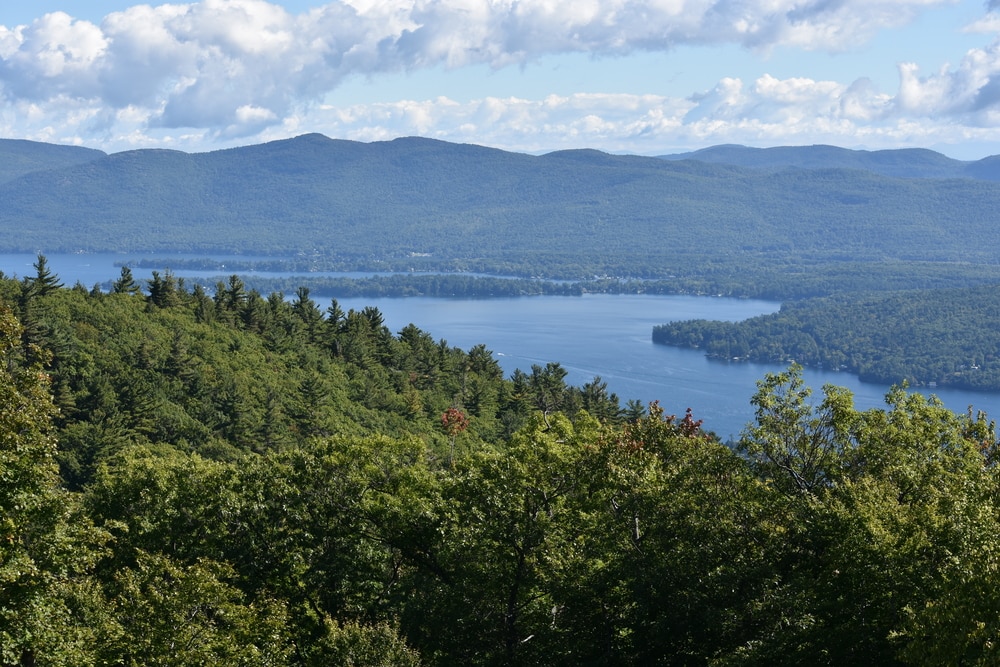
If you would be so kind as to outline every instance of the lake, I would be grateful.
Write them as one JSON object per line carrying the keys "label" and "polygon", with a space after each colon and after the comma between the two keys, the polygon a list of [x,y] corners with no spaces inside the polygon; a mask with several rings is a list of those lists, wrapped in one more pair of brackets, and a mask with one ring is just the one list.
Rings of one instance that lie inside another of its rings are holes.
{"label": "lake", "polygon": [[[519,368],[529,372],[532,365],[558,361],[568,372],[567,380],[578,386],[600,375],[621,400],[659,401],[667,412],[682,415],[689,406],[705,426],[725,438],[737,436],[754,415],[749,401],[757,382],[765,373],[783,370],[781,366],[709,360],[702,352],[652,344],[652,326],[670,321],[702,318],[734,321],[778,310],[777,302],[686,296],[618,295],[587,295],[580,297],[543,296],[481,300],[412,297],[403,299],[338,299],[342,308],[359,310],[370,305],[379,308],[393,333],[412,323],[436,338],[465,349],[481,343],[493,351],[507,375]],[[78,281],[87,286],[116,279],[120,271],[113,262],[140,258],[138,256],[94,255],[47,255],[51,269],[69,286]],[[860,382],[855,375],[806,368],[803,379],[817,392],[827,382],[852,390],[858,408],[882,407],[888,386]],[[1000,416],[1000,394],[987,394],[938,388],[933,391],[952,411],[963,412],[970,406]],[[0,255],[0,269],[8,275],[33,275],[34,255]],[[177,271],[177,277],[213,278],[219,272]],[[149,278],[152,271],[135,269],[133,274],[140,280]]]}

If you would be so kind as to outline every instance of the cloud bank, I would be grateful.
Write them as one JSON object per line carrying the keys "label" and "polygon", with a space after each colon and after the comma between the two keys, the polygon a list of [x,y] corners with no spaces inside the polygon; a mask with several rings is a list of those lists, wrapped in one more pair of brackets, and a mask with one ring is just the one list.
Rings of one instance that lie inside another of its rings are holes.
{"label": "cloud bank", "polygon": [[[461,102],[439,97],[331,109],[323,98],[347,79],[434,68],[526,66],[552,54],[623,55],[698,45],[734,44],[762,54],[776,47],[841,51],[863,43],[879,30],[900,26],[944,0],[401,0],[351,0],[330,3],[296,15],[262,0],[204,0],[190,4],[140,5],[109,15],[98,25],[60,12],[48,14],[25,26],[0,26],[0,135],[125,147],[132,145],[200,145],[283,136],[300,131],[318,131],[347,138],[374,139],[416,134],[529,150],[585,145],[647,153],[651,147],[697,143],[829,141],[840,144],[945,141],[987,136],[1000,119],[1000,41],[966,54],[957,66],[922,76],[914,64],[900,64],[900,88],[893,96],[881,92],[864,79],[848,83],[797,78],[780,80],[765,74],[751,82],[727,77],[706,90],[675,98],[618,94],[559,96],[536,99],[487,98]],[[999,21],[992,12],[969,29],[988,33]]]}

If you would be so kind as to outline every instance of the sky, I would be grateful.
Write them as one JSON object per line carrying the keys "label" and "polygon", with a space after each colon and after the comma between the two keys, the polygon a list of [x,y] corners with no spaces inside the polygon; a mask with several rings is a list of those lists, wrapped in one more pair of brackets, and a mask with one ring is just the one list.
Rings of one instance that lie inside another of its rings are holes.
{"label": "sky", "polygon": [[0,5],[0,137],[93,147],[110,153],[145,147],[202,152],[319,132],[333,138],[370,142],[414,135],[530,153],[576,148],[645,155],[676,153],[721,144],[768,146],[827,144],[857,149],[929,148],[966,161],[1000,153],[1000,0],[338,0],[211,0],[166,4],[135,4],[127,0],[34,0]]}

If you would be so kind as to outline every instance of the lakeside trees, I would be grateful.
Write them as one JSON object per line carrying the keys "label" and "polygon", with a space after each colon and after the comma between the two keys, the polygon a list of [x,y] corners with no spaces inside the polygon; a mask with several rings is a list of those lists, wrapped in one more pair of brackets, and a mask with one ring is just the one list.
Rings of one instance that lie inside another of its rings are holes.
{"label": "lakeside trees", "polygon": [[[25,297],[26,283],[0,279],[0,476],[1,665],[276,665],[882,664],[992,664],[1000,632],[995,585],[1000,529],[998,447],[993,425],[984,416],[957,415],[918,395],[892,390],[887,408],[857,411],[846,392],[829,386],[815,401],[794,368],[762,379],[755,397],[756,421],[732,449],[717,441],[693,415],[671,416],[660,405],[629,406],[628,419],[599,378],[579,389],[564,384],[565,371],[553,362],[506,380],[486,348],[455,349],[413,326],[390,333],[376,310],[319,312],[304,289],[293,302],[259,295],[236,281],[220,285],[214,298],[162,274],[141,293],[57,288]],[[450,410],[461,411],[464,430],[441,427]],[[17,319],[33,322],[30,336]]]}
{"label": "lakeside trees", "polygon": [[1000,328],[996,319],[1000,309],[1000,291],[993,285],[959,289],[917,290],[882,293],[851,293],[782,304],[780,312],[733,323],[696,320],[655,326],[652,339],[657,343],[704,349],[707,354],[720,358],[782,363],[792,359],[804,365],[843,369],[858,374],[862,379],[887,384],[904,382],[989,391],[1000,391]]}
{"label": "lakeside trees", "polygon": [[[936,262],[884,262],[880,260],[840,259],[834,262],[798,257],[777,258],[747,257],[736,261],[728,257],[721,259],[687,250],[682,257],[664,255],[645,260],[631,255],[619,260],[581,261],[577,256],[535,253],[508,260],[467,259],[442,262],[419,258],[384,258],[347,263],[335,260],[275,258],[252,260],[230,259],[225,264],[209,258],[165,257],[129,260],[131,268],[241,272],[248,284],[261,293],[291,293],[306,285],[314,295],[340,298],[421,296],[479,298],[539,295],[577,296],[586,293],[627,294],[691,294],[779,300],[795,300],[846,292],[957,288],[1000,282],[1000,269],[995,265],[955,264]],[[366,277],[323,276],[321,272],[353,272],[374,274]],[[211,287],[215,280],[209,279],[204,287]]]}

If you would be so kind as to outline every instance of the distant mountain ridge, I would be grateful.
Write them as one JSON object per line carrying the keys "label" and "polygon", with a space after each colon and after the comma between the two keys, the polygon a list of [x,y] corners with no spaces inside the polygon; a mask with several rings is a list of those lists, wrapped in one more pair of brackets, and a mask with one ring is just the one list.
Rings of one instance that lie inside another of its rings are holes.
{"label": "distant mountain ridge", "polygon": [[[660,159],[672,161],[687,160],[743,167],[825,169],[833,168],[858,169],[896,178],[967,178],[996,181],[1000,179],[1000,156],[991,156],[975,161],[956,160],[929,149],[914,148],[877,150],[873,151],[843,148],[829,145],[793,146],[758,148],[735,144],[723,144],[687,152],[659,155]],[[0,183],[30,173],[87,163],[108,156],[105,152],[89,148],[24,140],[0,139]],[[305,134],[293,139],[295,150],[302,151],[307,145],[314,149],[336,143],[344,152],[360,151],[365,144],[359,142],[331,139],[319,134]],[[638,156],[608,154],[594,149],[571,149],[551,152],[546,155],[586,161],[613,161],[619,158],[633,158]],[[244,153],[278,145],[289,146],[282,141],[210,152],[223,154],[233,151]],[[455,147],[463,146],[468,150],[497,151],[477,145],[440,143]],[[395,141],[435,141],[408,136]],[[139,149],[140,152],[165,149]],[[210,153],[196,153],[192,155],[206,155]]]}
{"label": "distant mountain ridge", "polygon": [[847,149],[826,145],[791,147],[756,148],[739,145],[719,145],[695,151],[659,156],[667,160],[691,160],[744,167],[776,169],[791,167],[807,169],[857,169],[895,178],[969,178],[981,180],[1000,181],[1000,157],[992,156],[973,162],[956,160],[928,149],[897,149],[872,151]]}
{"label": "distant mountain ridge", "polygon": [[0,139],[0,183],[34,172],[50,170],[87,163],[104,157],[108,154],[98,150],[74,146],[59,145],[22,140]]}
{"label": "distant mountain ridge", "polygon": [[0,180],[0,251],[222,253],[346,257],[369,266],[421,256],[420,267],[477,267],[536,275],[627,275],[664,278],[681,272],[741,277],[748,267],[816,266],[839,262],[917,262],[997,265],[1000,261],[1000,184],[992,178],[1000,158],[964,163],[922,150],[861,152],[827,147],[768,149],[717,147],[668,159],[572,150],[537,156],[415,137],[366,144],[311,134],[286,140],[205,153],[144,149],[112,154],[26,142],[0,142],[0,161],[8,164],[6,180]]}

